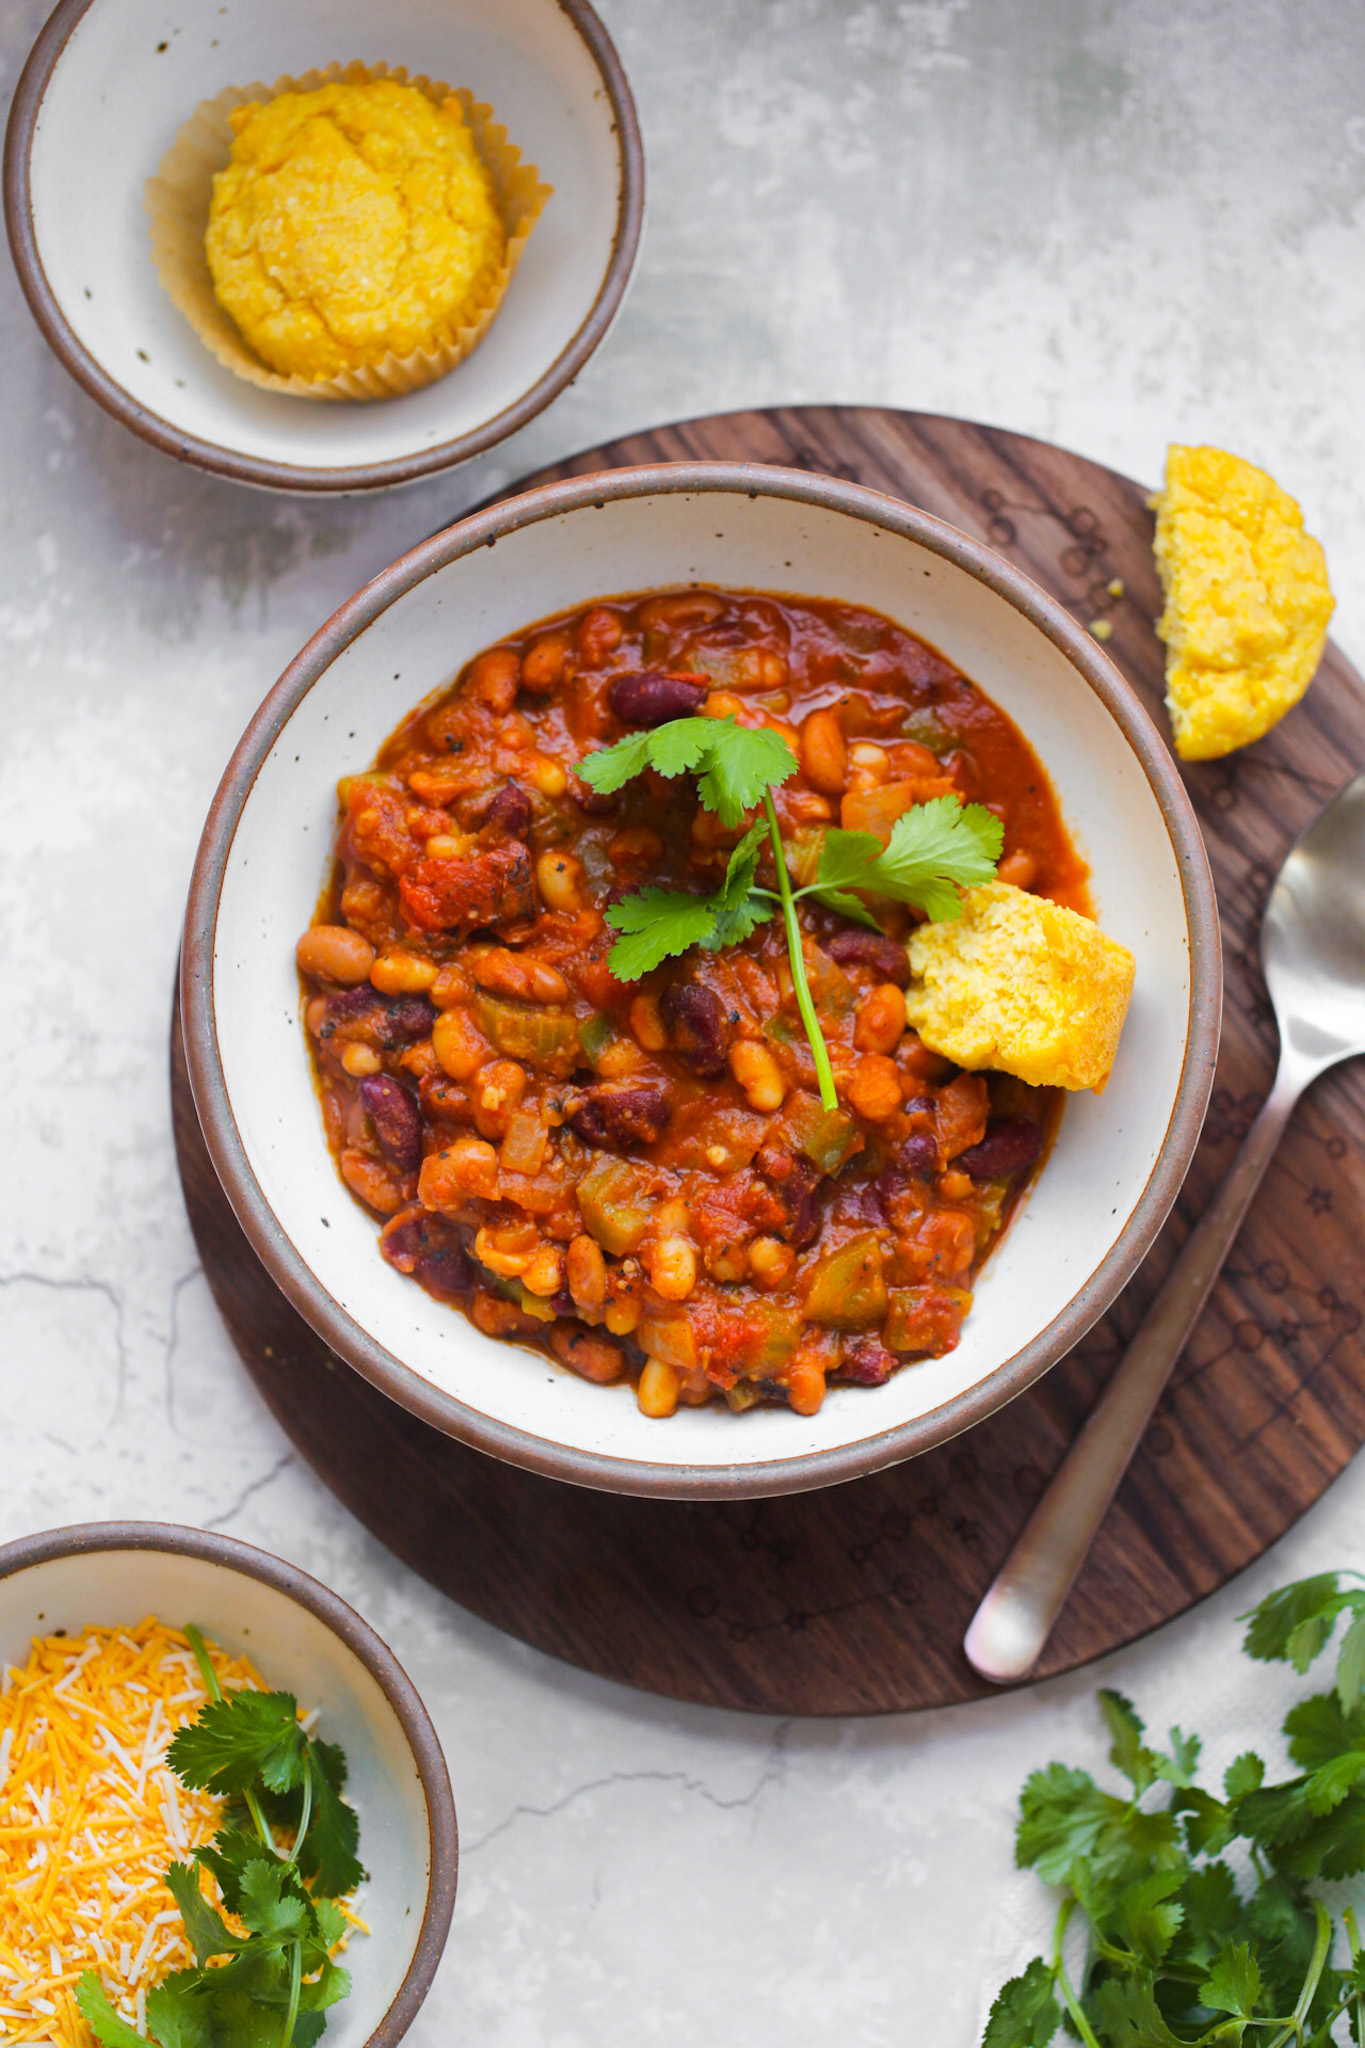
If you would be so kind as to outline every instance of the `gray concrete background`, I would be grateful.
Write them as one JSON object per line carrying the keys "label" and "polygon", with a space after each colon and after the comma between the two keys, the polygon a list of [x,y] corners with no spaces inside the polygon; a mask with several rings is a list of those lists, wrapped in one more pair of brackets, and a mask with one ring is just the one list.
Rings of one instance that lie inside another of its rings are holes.
{"label": "gray concrete background", "polygon": [[[1120,1683],[1158,1720],[1204,1729],[1218,1767],[1278,1710],[1284,1689],[1236,1655],[1235,1613],[1281,1577],[1360,1556],[1365,1482],[1355,1471],[1248,1582],[1103,1669],[966,1711],[870,1723],[776,1724],[679,1709],[571,1673],[476,1623],[401,1569],[319,1487],[260,1408],[210,1307],[183,1214],[170,1144],[164,1040],[179,921],[199,824],[233,742],[276,673],[333,607],[405,546],[518,474],[612,434],[700,411],[778,401],[855,400],[961,413],[1056,439],[1155,481],[1168,439],[1213,439],[1266,465],[1297,495],[1329,554],[1345,650],[1364,659],[1365,11],[1356,0],[1128,0],[727,0],[603,0],[638,97],[650,165],[651,211],[636,282],[616,330],[569,394],[514,442],[458,474],[383,498],[320,504],[269,498],[182,470],[103,417],[48,355],[7,268],[0,278],[0,1039],[0,1381],[5,1393],[0,1535],[122,1512],[206,1523],[293,1557],[350,1597],[392,1643],[431,1705],[450,1759],[466,1849],[454,1933],[436,1991],[411,2035],[418,2048],[606,2048],[696,2037],[798,2048],[969,2048],[995,1986],[1031,1953],[1045,1919],[1039,1887],[1011,1869],[1012,1801],[1027,1770],[1057,1754],[1099,1763],[1092,1684]],[[11,0],[0,12],[0,83],[8,96],[45,8]]]}

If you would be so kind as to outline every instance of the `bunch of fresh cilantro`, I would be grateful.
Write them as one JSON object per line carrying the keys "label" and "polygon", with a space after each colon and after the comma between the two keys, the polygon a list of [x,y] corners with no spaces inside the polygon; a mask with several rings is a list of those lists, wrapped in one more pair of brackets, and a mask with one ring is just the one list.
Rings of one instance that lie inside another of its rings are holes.
{"label": "bunch of fresh cilantro", "polygon": [[[185,1786],[219,1794],[227,1803],[225,1823],[210,1846],[195,1851],[193,1864],[173,1864],[165,1875],[196,1957],[196,1967],[174,1973],[146,1995],[147,2034],[162,2048],[311,2048],[325,2029],[325,2010],[349,1994],[350,1978],[330,1957],[347,1924],[336,1902],[362,1882],[356,1812],[341,1798],[347,1767],[342,1749],[308,1736],[298,1723],[296,1700],[288,1693],[241,1692],[224,1699],[198,1629],[188,1628],[188,1635],[211,1699],[194,1721],[175,1734],[167,1761]],[[93,1969],[77,1983],[76,2003],[105,2048],[147,2048],[146,2040],[115,2011]],[[203,1895],[198,1865],[218,1880],[225,1907],[247,1931],[238,1936]],[[277,1847],[276,1831],[293,1836],[288,1849]]]}
{"label": "bunch of fresh cilantro", "polygon": [[[815,880],[793,889],[771,791],[797,771],[798,764],[782,737],[766,728],[745,728],[728,718],[688,717],[631,735],[583,759],[579,773],[594,790],[607,795],[650,768],[670,779],[687,772],[697,776],[699,802],[731,830],[756,806],[764,811],[732,851],[721,888],[709,896],[645,887],[609,908],[607,920],[622,936],[612,948],[608,964],[618,980],[630,982],[697,944],[712,951],[737,943],[782,909],[797,1002],[810,1043],[824,1107],[833,1109],[837,1100],[827,1049],[808,986],[795,905],[804,896],[876,931],[881,927],[854,889],[909,904],[936,921],[960,915],[960,889],[992,878],[1003,846],[1001,822],[987,808],[945,796],[915,806],[897,819],[885,850],[875,835],[830,827],[823,833]],[[765,842],[771,849],[778,886],[776,892],[758,886],[756,876]]]}
{"label": "bunch of fresh cilantro", "polygon": [[[1365,1870],[1365,1590],[1341,1585],[1350,1574],[1325,1574],[1286,1586],[1251,1611],[1244,1647],[1256,1659],[1287,1662],[1303,1674],[1329,1641],[1341,1614],[1352,1616],[1339,1649],[1333,1690],[1306,1698],[1289,1712],[1283,1727],[1298,1775],[1270,1786],[1260,1756],[1243,1754],[1225,1772],[1221,1799],[1195,1782],[1200,1740],[1171,1730],[1169,1752],[1146,1746],[1143,1725],[1126,1699],[1108,1690],[1098,1696],[1113,1741],[1109,1759],[1129,1784],[1120,1795],[1102,1790],[1086,1772],[1055,1763],[1031,1776],[1022,1794],[1016,1858],[1062,1892],[1051,1949],[1003,1988],[991,2011],[983,2048],[1045,2048],[1060,2026],[1088,2048],[1179,2048],[1179,2044],[1258,2044],[1258,2048],[1326,2048],[1344,2017],[1354,2042],[1365,2040],[1365,1952],[1352,1908],[1339,1913],[1346,1941],[1336,1943],[1335,1916],[1309,1886]],[[1062,1957],[1067,1927],[1078,1910],[1088,1923],[1088,1950],[1079,1985],[1073,1985]]]}

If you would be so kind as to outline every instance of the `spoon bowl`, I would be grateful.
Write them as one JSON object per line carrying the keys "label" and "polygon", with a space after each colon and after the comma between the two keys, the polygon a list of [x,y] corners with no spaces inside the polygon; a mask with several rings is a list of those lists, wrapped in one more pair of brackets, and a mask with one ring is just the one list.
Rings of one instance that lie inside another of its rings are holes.
{"label": "spoon bowl", "polygon": [[1365,776],[1357,775],[1307,828],[1286,859],[1269,898],[1261,933],[1262,964],[1281,1036],[1282,1060],[1303,1067],[1303,1086],[1327,1066],[1365,1050]]}

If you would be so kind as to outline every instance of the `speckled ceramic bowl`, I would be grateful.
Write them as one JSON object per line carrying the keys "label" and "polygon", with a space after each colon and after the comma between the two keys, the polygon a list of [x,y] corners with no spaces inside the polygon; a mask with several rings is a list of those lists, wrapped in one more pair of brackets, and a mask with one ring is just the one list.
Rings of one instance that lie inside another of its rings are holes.
{"label": "speckled ceramic bowl", "polygon": [[[22,287],[48,342],[87,391],[133,431],[173,456],[239,481],[293,491],[350,491],[405,482],[460,462],[515,432],[568,385],[604,336],[624,296],[640,238],[644,200],[643,155],[633,101],[613,43],[586,0],[297,0],[61,0],[38,39],[15,92],[6,140],[3,192],[11,246]],[[324,403],[259,389],[217,362],[166,295],[153,266],[143,187],[195,106],[224,89],[360,59],[470,87],[554,189],[484,343],[451,373],[416,393],[385,401]]]}
{"label": "speckled ceramic bowl", "polygon": [[358,1904],[371,1932],[347,1952],[353,1992],[328,2015],[328,2048],[394,2048],[426,1997],[446,1942],[455,1897],[457,1866],[456,1818],[446,1766],[431,1720],[406,1674],[375,1632],[339,1597],[295,1567],[228,1537],[156,1522],[107,1522],[54,1529],[0,1546],[0,1665],[24,1662],[32,1636],[97,1626],[132,1625],[150,1613],[176,1626],[192,1620],[226,1650],[249,1656],[267,1681],[319,1710],[322,1732],[347,1752],[347,1796],[359,1813],[362,1857],[369,1875]]}
{"label": "speckled ceramic bowl", "polygon": [[[1166,1215],[1192,1155],[1211,1084],[1220,1021],[1221,967],[1212,884],[1199,828],[1165,746],[1116,668],[1068,614],[1007,562],[926,514],[853,485],[761,466],[686,464],[600,475],[544,487],[470,518],[414,549],[354,597],[309,643],[266,699],[230,764],[207,823],[192,884],[181,973],[183,1018],[194,1096],[215,1165],[244,1229],[282,1290],[340,1356],[415,1415],[491,1454],[580,1483],[648,1495],[757,1495],[847,1480],[930,1447],[1007,1403],[1076,1342],[1131,1276]],[[1005,1240],[987,1263],[958,1349],[905,1368],[879,1390],[834,1390],[814,1417],[761,1406],[738,1418],[718,1403],[658,1422],[643,1418],[629,1389],[593,1387],[529,1350],[491,1340],[387,1266],[376,1251],[376,1225],[341,1185],[326,1146],[300,1017],[293,945],[311,918],[329,858],[337,778],[366,765],[400,718],[484,646],[591,598],[697,582],[838,599],[884,612],[940,648],[1017,721],[1051,774],[1070,828],[1090,865],[1101,923],[1137,956],[1137,989],[1108,1091],[1070,1099],[1052,1155]]]}

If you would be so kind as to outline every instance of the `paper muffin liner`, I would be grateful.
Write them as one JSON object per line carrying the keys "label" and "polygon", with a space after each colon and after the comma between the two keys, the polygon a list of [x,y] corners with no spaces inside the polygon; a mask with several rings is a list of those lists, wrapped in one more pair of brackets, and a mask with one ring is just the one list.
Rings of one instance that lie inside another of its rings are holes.
{"label": "paper muffin liner", "polygon": [[[378,400],[415,390],[444,376],[477,347],[494,318],[539,215],[552,192],[533,164],[526,163],[489,106],[475,101],[468,90],[407,73],[405,68],[355,62],[224,90],[199,105],[182,127],[144,191],[144,204],[150,217],[153,260],[163,287],[205,345],[223,366],[262,389],[312,399]],[[316,380],[272,371],[250,347],[215,295],[205,247],[214,174],[227,166],[234,137],[228,114],[236,107],[291,91],[306,92],[333,82],[364,84],[385,78],[414,86],[439,105],[450,98],[459,104],[490,177],[508,241],[503,262],[482,280],[473,316],[438,328],[431,344],[400,358],[392,353],[374,365]]]}

